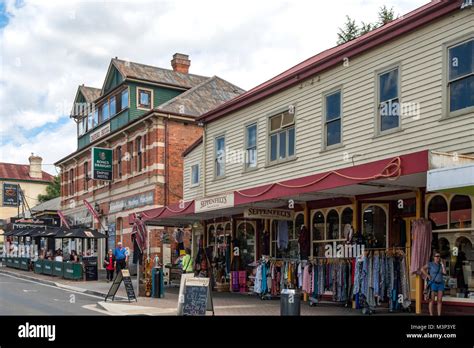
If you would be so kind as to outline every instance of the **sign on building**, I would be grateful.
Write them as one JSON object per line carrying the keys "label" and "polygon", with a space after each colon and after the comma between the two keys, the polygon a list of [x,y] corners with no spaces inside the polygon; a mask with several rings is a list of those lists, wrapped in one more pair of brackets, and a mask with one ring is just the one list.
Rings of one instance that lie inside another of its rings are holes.
{"label": "sign on building", "polygon": [[91,149],[92,153],[91,156],[92,160],[91,171],[92,169],[91,177],[96,180],[100,180],[111,181],[113,177],[113,154],[112,149],[94,147]]}
{"label": "sign on building", "polygon": [[285,220],[294,220],[294,211],[285,209],[276,209],[254,208],[247,208],[244,212],[244,217],[247,218],[262,219]]}
{"label": "sign on building", "polygon": [[11,206],[11,207],[15,206],[15,207],[19,205],[19,186],[18,184],[14,184],[4,183],[3,186],[3,197],[2,202],[3,200],[3,206]]}
{"label": "sign on building", "polygon": [[195,213],[207,211],[217,210],[219,209],[233,207],[234,205],[234,193],[229,193],[231,194],[227,194],[195,200]]}

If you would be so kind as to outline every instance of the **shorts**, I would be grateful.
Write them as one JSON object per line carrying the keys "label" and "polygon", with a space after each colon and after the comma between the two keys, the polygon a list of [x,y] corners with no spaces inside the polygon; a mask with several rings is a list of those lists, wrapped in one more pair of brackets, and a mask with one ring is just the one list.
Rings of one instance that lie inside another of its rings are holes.
{"label": "shorts", "polygon": [[440,282],[442,283],[437,283],[433,282],[432,284],[431,282],[431,290],[434,292],[443,291],[445,290],[444,283]]}

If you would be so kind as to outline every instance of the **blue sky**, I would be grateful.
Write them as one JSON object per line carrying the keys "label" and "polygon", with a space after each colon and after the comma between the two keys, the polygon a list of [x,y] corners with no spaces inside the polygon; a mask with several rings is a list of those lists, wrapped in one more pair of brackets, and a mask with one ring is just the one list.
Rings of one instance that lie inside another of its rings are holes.
{"label": "blue sky", "polygon": [[46,171],[55,174],[56,170],[51,164],[76,150],[77,143],[75,123],[68,116],[78,85],[83,83],[90,86],[101,87],[111,58],[117,56],[122,59],[169,68],[171,56],[176,52],[190,54],[192,73],[209,76],[217,75],[245,89],[249,89],[323,50],[336,45],[338,27],[343,25],[346,13],[358,21],[375,22],[377,10],[384,4],[395,9],[396,13],[402,15],[430,1],[427,0],[343,0],[328,2],[308,0],[274,0],[271,7],[264,1],[243,0],[220,6],[223,2],[215,0],[192,1],[108,0],[103,1],[85,0],[0,0],[0,162],[27,163],[28,156],[33,152],[43,157]]}

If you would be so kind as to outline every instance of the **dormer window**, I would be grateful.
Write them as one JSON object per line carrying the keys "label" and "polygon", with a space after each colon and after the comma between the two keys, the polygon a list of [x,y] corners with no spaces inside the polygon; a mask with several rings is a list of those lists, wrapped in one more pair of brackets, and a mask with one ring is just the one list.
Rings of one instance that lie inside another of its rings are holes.
{"label": "dormer window", "polygon": [[137,108],[142,109],[148,110],[152,108],[153,90],[149,89],[141,88],[137,88]]}

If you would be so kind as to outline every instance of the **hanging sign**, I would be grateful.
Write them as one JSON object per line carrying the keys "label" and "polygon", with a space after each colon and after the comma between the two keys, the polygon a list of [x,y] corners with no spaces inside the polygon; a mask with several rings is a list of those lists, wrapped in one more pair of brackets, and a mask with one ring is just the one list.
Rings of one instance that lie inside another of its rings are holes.
{"label": "hanging sign", "polygon": [[215,210],[232,207],[234,206],[234,193],[227,194],[199,199],[195,200],[195,213]]}
{"label": "hanging sign", "polygon": [[92,165],[91,166],[92,173],[91,178],[97,180],[103,180],[110,181],[112,180],[113,166],[113,156],[112,149],[93,147],[91,150]]}
{"label": "hanging sign", "polygon": [[18,184],[14,184],[4,183],[3,186],[3,206],[18,206],[19,204],[19,189]]}
{"label": "hanging sign", "polygon": [[285,220],[294,220],[294,211],[286,209],[276,209],[254,208],[247,208],[244,212],[244,217],[247,218],[262,219]]}

